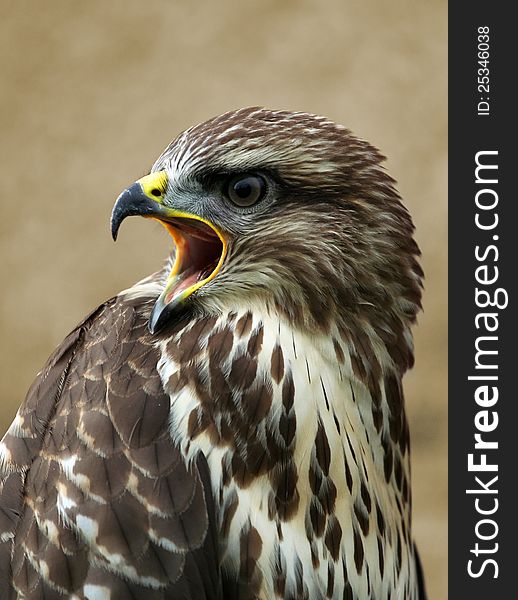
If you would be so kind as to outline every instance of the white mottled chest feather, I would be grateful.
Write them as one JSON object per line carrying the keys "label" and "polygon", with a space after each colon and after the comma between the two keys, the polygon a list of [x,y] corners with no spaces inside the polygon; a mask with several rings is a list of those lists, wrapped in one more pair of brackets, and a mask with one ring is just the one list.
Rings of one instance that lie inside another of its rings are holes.
{"label": "white mottled chest feather", "polygon": [[[189,461],[200,451],[208,458],[221,535],[222,568],[232,576],[253,580],[259,598],[289,597],[376,598],[417,599],[413,550],[409,531],[410,505],[402,496],[397,472],[387,477],[385,469],[390,422],[383,384],[381,384],[383,424],[376,429],[368,387],[354,376],[347,344],[337,336],[310,337],[294,330],[277,317],[244,311],[222,316],[184,338],[185,331],[177,335],[180,353],[171,352],[171,342],[164,346],[159,371],[171,398],[172,414],[171,433]],[[392,457],[408,481],[408,452],[400,454],[394,447]],[[188,356],[181,349],[187,342],[194,345]],[[248,562],[243,562],[243,548],[250,548]],[[249,405],[252,401],[259,406],[252,411]]]}

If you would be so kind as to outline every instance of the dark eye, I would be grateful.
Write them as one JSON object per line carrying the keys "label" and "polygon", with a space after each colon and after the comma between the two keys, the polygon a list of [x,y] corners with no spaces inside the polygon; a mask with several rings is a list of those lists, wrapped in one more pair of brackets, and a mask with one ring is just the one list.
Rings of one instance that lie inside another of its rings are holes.
{"label": "dark eye", "polygon": [[227,186],[227,194],[230,200],[236,205],[242,207],[249,207],[255,204],[262,199],[266,190],[265,180],[260,176],[256,175],[237,175],[230,179]]}

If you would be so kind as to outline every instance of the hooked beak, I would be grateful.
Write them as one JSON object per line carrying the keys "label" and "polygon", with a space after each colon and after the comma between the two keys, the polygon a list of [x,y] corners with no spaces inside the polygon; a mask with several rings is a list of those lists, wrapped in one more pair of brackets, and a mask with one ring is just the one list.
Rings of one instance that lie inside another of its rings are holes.
{"label": "hooked beak", "polygon": [[141,216],[158,220],[167,230],[173,239],[176,249],[174,263],[167,279],[165,287],[155,304],[151,313],[148,326],[152,334],[158,332],[170,318],[177,308],[183,306],[188,298],[212,280],[220,270],[227,252],[227,242],[221,231],[211,222],[195,214],[176,209],[170,202],[165,203],[168,180],[166,172],[160,171],[148,175],[134,183],[119,196],[113,208],[111,219],[111,231],[113,239],[116,240],[121,223],[128,216]]}

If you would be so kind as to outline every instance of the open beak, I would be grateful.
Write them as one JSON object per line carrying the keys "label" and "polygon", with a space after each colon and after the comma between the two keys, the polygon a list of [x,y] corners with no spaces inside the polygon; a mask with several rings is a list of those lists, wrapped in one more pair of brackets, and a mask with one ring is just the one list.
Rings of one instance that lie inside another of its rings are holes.
{"label": "open beak", "polygon": [[178,210],[164,202],[168,183],[168,176],[163,170],[145,176],[132,185],[119,196],[112,211],[111,222],[112,237],[115,241],[121,224],[126,217],[136,215],[156,219],[168,230],[176,246],[175,260],[163,291],[152,310],[148,326],[152,334],[158,332],[170,317],[172,312],[186,301],[194,293],[213,279],[220,270],[227,252],[227,242],[220,230],[211,222],[197,215]]}

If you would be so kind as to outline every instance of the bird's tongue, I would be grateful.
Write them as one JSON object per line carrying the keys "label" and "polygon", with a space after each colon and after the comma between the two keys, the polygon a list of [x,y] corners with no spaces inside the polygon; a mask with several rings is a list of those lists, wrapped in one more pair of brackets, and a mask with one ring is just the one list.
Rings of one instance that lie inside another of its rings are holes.
{"label": "bird's tongue", "polygon": [[172,301],[176,297],[199,281],[202,271],[199,269],[192,267],[178,274],[173,285],[165,296],[165,302],[168,303]]}
{"label": "bird's tongue", "polygon": [[207,222],[193,222],[192,218],[176,217],[174,219],[161,221],[173,238],[176,248],[176,254],[173,266],[162,293],[157,300],[150,315],[149,326],[150,331],[154,333],[163,327],[167,320],[172,317],[177,307],[183,306],[185,300],[200,288],[213,279],[219,270],[226,254],[226,244],[222,236]]}
{"label": "bird's tongue", "polygon": [[214,271],[221,257],[223,249],[221,241],[212,230],[202,224],[186,222],[178,219],[173,223],[165,224],[175,242],[176,248],[176,257],[174,266],[168,280],[163,298],[164,303],[168,304],[198,283],[208,278]]}

